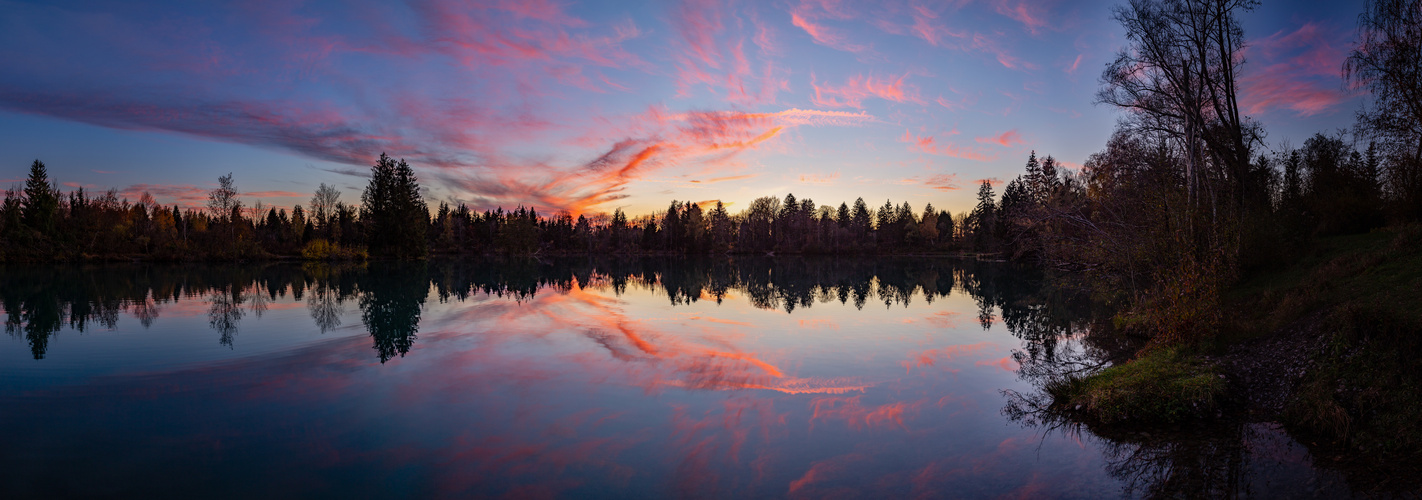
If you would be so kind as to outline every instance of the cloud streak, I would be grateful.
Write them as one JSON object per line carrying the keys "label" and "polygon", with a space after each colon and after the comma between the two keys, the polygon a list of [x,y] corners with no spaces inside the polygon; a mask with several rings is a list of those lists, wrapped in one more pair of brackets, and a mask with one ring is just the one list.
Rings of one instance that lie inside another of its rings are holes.
{"label": "cloud streak", "polygon": [[1324,24],[1309,22],[1290,32],[1281,31],[1256,41],[1246,49],[1249,56],[1257,56],[1264,66],[1253,69],[1241,79],[1240,101],[1246,113],[1257,115],[1278,109],[1291,110],[1296,117],[1307,117],[1331,112],[1350,97],[1342,91],[1337,83],[1340,68],[1346,56],[1343,47],[1347,47],[1348,33]]}
{"label": "cloud streak", "polygon": [[820,85],[811,74],[811,84],[814,90],[813,102],[819,106],[839,108],[846,107],[862,109],[864,99],[875,98],[901,103],[908,102],[922,104],[922,100],[918,95],[918,88],[904,83],[909,74],[884,78],[873,76],[858,75],[848,78],[844,85],[838,86],[828,84]]}
{"label": "cloud streak", "polygon": [[898,140],[909,144],[909,150],[928,154],[952,157],[978,161],[993,161],[998,157],[994,154],[990,156],[973,149],[960,147],[952,143],[937,143],[933,136],[917,136],[907,130]]}

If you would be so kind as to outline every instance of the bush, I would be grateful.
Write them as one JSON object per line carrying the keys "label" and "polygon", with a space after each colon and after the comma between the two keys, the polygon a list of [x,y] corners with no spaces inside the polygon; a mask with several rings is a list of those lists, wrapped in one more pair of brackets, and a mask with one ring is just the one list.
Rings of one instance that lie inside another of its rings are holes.
{"label": "bush", "polygon": [[367,256],[365,250],[354,250],[335,245],[323,239],[314,239],[306,244],[301,253],[303,259],[317,261],[342,260],[364,260]]}

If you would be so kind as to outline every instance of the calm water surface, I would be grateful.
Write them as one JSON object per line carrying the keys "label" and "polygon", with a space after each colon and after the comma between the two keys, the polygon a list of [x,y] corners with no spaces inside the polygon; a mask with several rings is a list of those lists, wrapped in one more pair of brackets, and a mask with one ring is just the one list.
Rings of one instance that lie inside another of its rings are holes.
{"label": "calm water surface", "polygon": [[0,344],[0,497],[91,496],[289,497],[336,494],[363,498],[426,497],[1034,497],[1085,498],[1158,495],[1329,496],[1349,492],[1339,474],[1315,467],[1307,450],[1268,423],[1102,437],[1085,430],[1049,425],[1009,408],[1009,401],[1032,398],[1044,377],[1106,360],[1109,342],[1092,340],[1093,313],[1084,301],[1043,284],[1028,271],[956,260],[542,261],[432,262],[427,264],[190,266],[4,267],[0,292],[8,336]]}

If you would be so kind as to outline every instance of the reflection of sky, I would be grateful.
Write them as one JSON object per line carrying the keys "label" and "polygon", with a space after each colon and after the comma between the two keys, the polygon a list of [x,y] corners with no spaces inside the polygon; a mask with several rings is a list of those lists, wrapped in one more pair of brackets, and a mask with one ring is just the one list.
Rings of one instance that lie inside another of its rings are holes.
{"label": "reflection of sky", "polygon": [[[127,447],[163,435],[163,451],[117,467],[142,470],[185,454],[204,454],[202,442],[222,438],[232,450],[213,459],[266,476],[274,468],[291,468],[356,485],[339,471],[373,469],[374,473],[417,476],[439,492],[592,493],[822,496],[833,492],[947,494],[969,487],[982,494],[1001,494],[1063,480],[1097,491],[1114,487],[1103,476],[1097,454],[1059,437],[1048,438],[1040,454],[1034,432],[1001,422],[999,388],[1022,386],[1002,360],[1018,342],[996,325],[985,332],[976,322],[976,304],[964,295],[887,307],[871,298],[862,311],[836,300],[793,311],[757,309],[735,291],[718,306],[712,299],[672,308],[664,294],[633,285],[620,298],[607,289],[547,290],[521,302],[485,296],[427,305],[416,344],[408,355],[381,365],[348,306],[344,328],[320,335],[299,303],[279,298],[260,317],[243,317],[232,349],[218,345],[203,307],[170,304],[149,330],[125,316],[114,331],[60,332],[45,360],[31,360],[22,338],[0,342],[0,376],[31,388],[7,398],[30,415],[103,413],[103,418],[71,418],[27,431],[52,446],[82,446],[60,436],[113,431]],[[266,465],[247,463],[247,457],[281,451]],[[157,428],[138,421],[157,417]]]}
{"label": "reflection of sky", "polygon": [[[336,185],[355,203],[367,168],[381,151],[412,160],[432,199],[468,202],[477,209],[531,203],[539,208],[646,213],[677,200],[727,200],[737,212],[756,196],[787,194],[833,204],[863,196],[874,207],[884,198],[959,211],[973,207],[974,181],[1017,176],[1032,149],[1075,166],[1103,147],[1117,114],[1091,103],[1100,71],[1125,41],[1110,17],[1111,0],[1080,2],[1013,0],[959,2],[800,0],[781,2],[690,0],[672,2],[420,1],[202,2],[145,0],[120,2],[5,2],[0,28],[0,159],[0,188],[23,177],[28,162],[41,157],[59,182],[100,191],[113,187],[132,200],[148,190],[161,202],[200,205],[217,176],[233,171],[245,201],[288,206],[306,202],[318,181]],[[1338,75],[1361,1],[1267,2],[1241,19],[1251,44],[1241,81],[1241,106],[1268,128],[1271,147],[1349,125],[1359,99],[1342,91]]]}
{"label": "reflection of sky", "polygon": [[672,307],[663,293],[634,284],[618,297],[607,287],[546,290],[520,301],[479,294],[466,301],[427,301],[415,346],[407,355],[380,364],[352,304],[347,305],[342,327],[320,334],[301,302],[285,297],[268,303],[260,319],[248,309],[231,348],[219,346],[201,299],[168,304],[150,329],[125,316],[113,331],[60,331],[44,360],[32,360],[22,338],[0,339],[0,404],[1,467],[36,484],[70,473],[76,460],[104,462],[79,488],[127,495],[153,487],[250,495],[275,490],[291,496],[326,494],[439,496],[471,493],[520,496],[743,496],[1096,497],[1118,494],[1096,443],[1040,433],[1003,421],[1001,389],[1031,390],[1015,376],[1009,352],[1021,344],[997,323],[985,330],[976,322],[977,304],[959,291],[929,303],[917,294],[908,306],[869,299],[862,310],[833,300],[786,312],[756,308],[735,290],[719,306],[713,299]]}

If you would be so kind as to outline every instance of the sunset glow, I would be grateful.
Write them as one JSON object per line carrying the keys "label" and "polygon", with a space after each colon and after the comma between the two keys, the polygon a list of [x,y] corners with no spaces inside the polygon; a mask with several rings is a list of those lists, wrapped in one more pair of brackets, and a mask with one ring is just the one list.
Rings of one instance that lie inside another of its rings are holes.
{"label": "sunset glow", "polygon": [[[973,206],[971,179],[1011,179],[1032,150],[1078,165],[1105,142],[1114,112],[1092,104],[1098,74],[1124,40],[1109,18],[1109,2],[853,2],[810,0],[774,4],[710,0],[665,3],[425,0],[412,2],[198,4],[160,1],[77,7],[23,2],[6,6],[0,61],[0,161],[13,167],[0,180],[13,185],[28,161],[42,157],[65,187],[99,191],[114,188],[131,201],[149,192],[159,203],[198,207],[218,176],[233,171],[244,200],[285,207],[304,203],[317,183],[337,184],[349,200],[357,197],[370,165],[381,152],[411,161],[432,199],[482,209],[527,205],[541,211],[652,213],[674,199],[699,203],[722,199],[737,212],[755,197],[791,193],[825,204],[865,197],[873,205],[885,198],[960,212]],[[1296,141],[1355,110],[1356,98],[1336,84],[1356,4],[1331,2],[1312,5],[1267,3],[1243,20],[1250,41],[1241,99],[1248,115],[1271,120],[1270,141]]]}

